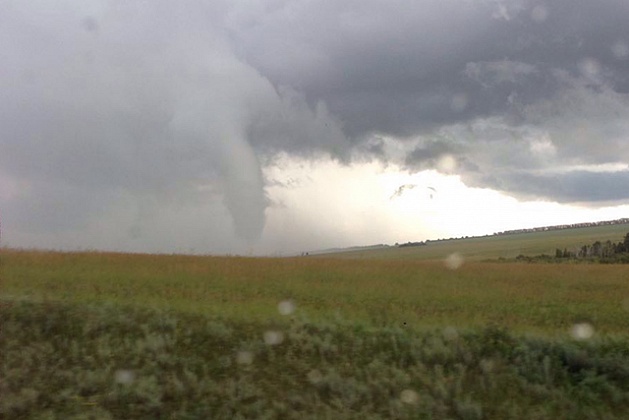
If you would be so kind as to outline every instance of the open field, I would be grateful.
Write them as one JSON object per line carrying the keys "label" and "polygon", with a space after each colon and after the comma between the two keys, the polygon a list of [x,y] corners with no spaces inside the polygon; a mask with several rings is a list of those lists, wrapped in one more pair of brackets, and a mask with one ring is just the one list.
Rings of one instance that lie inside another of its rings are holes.
{"label": "open field", "polygon": [[[479,260],[521,253],[538,253],[565,247],[572,234],[576,246],[607,238],[580,228],[577,233],[564,231],[433,243],[425,247],[390,250],[408,255],[371,254],[374,258],[256,258],[98,253],[63,253],[2,249],[0,255],[1,284],[0,295],[0,418],[352,418],[555,419],[624,418],[629,408],[629,276],[626,265],[493,263]],[[464,255],[464,265],[449,270],[441,258],[454,252]],[[609,232],[609,239],[619,241],[626,231]],[[417,254],[436,247],[435,254]]]}
{"label": "open field", "polygon": [[373,250],[342,252],[317,256],[322,257],[372,259],[408,259],[417,260],[442,259],[455,252],[465,256],[466,260],[477,260],[504,258],[513,258],[520,254],[528,255],[547,254],[554,255],[555,248],[572,250],[584,245],[589,245],[596,241],[604,242],[608,240],[619,242],[629,230],[629,224],[618,224],[591,227],[528,233],[446,240],[447,241],[432,241],[426,246],[405,247],[399,248],[395,247]]}
{"label": "open field", "polygon": [[494,323],[519,332],[535,332],[547,334],[567,334],[573,323],[584,320],[594,323],[601,334],[625,333],[629,327],[627,266],[621,265],[570,264],[566,265],[510,264],[470,262],[455,270],[448,269],[441,261],[352,260],[309,258],[242,258],[136,255],[97,253],[68,253],[5,251],[2,256],[3,297],[83,303],[108,303],[221,316],[248,322],[261,322],[281,319],[276,309],[279,302],[289,299],[296,304],[300,313],[313,320],[345,319],[375,325],[392,324],[422,327],[476,327]]}

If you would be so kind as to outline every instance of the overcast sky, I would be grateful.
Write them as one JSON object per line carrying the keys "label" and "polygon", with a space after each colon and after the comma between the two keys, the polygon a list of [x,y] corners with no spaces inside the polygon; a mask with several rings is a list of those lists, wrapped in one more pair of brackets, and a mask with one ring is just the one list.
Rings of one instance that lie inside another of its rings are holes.
{"label": "overcast sky", "polygon": [[287,255],[320,248],[480,234],[523,227],[629,217],[629,2],[625,0],[338,0],[84,1],[0,1],[0,211],[3,246],[65,249],[100,249],[145,252],[179,252]]}

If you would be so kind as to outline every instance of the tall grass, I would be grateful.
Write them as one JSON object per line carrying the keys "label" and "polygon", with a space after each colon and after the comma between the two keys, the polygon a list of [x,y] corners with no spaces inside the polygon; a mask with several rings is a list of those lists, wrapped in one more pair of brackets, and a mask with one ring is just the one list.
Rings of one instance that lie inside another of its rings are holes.
{"label": "tall grass", "polygon": [[551,334],[568,334],[574,322],[589,321],[600,334],[626,333],[629,323],[629,284],[626,267],[597,265],[548,265],[467,263],[457,270],[451,270],[439,261],[342,260],[338,259],[202,257],[167,255],[138,255],[103,253],[69,253],[5,251],[2,256],[2,295],[6,297],[77,302],[104,302],[225,316],[243,320],[280,319],[276,309],[279,302],[290,299],[297,305],[301,313],[313,319],[331,319],[342,318],[375,325],[388,324],[415,326],[482,326],[492,323],[522,332],[530,331]]}

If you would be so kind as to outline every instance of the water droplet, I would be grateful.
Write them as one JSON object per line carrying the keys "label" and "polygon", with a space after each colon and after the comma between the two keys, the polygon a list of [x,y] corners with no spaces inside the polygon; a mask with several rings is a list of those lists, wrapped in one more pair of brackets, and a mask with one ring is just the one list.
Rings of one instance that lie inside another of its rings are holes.
{"label": "water droplet", "polygon": [[278,310],[281,315],[289,315],[293,313],[295,309],[295,304],[290,300],[284,300],[278,304]]}
{"label": "water droplet", "polygon": [[601,66],[598,61],[593,58],[588,57],[581,60],[578,65],[580,71],[583,76],[590,78],[594,78],[598,76],[601,71]]}
{"label": "water droplet", "polygon": [[408,404],[415,404],[419,401],[419,397],[418,393],[413,390],[409,389],[406,389],[401,392],[400,396],[400,400],[405,403]]}
{"label": "water droplet", "polygon": [[458,253],[455,253],[448,255],[445,260],[445,264],[448,269],[455,270],[459,268],[463,265],[464,261],[464,260],[463,256]]}
{"label": "water droplet", "polygon": [[94,17],[88,16],[84,18],[83,17],[82,24],[84,29],[89,32],[94,32],[98,31],[99,27],[98,22]]}
{"label": "water droplet", "polygon": [[323,378],[323,376],[319,370],[315,369],[310,371],[307,375],[308,380],[313,384],[317,384],[321,382]]}
{"label": "water droplet", "polygon": [[544,22],[548,17],[549,13],[548,8],[543,5],[537,5],[532,9],[531,13],[531,17],[535,22],[540,23]]}
{"label": "water droplet", "polygon": [[282,343],[284,339],[284,335],[281,331],[269,330],[264,333],[264,340],[265,344],[270,345],[277,345]]}
{"label": "water droplet", "polygon": [[516,91],[512,91],[508,96],[507,98],[507,102],[511,105],[515,105],[518,98],[518,95]]}
{"label": "water droplet", "polygon": [[594,329],[592,325],[586,322],[574,324],[571,330],[571,334],[575,339],[580,340],[586,340],[592,337],[594,333]]}
{"label": "water droplet", "polygon": [[124,369],[120,369],[115,372],[115,377],[114,375],[115,381],[116,383],[125,384],[131,384],[135,379],[135,375],[133,371]]}
{"label": "water droplet", "polygon": [[494,364],[493,360],[489,359],[482,359],[479,363],[480,369],[481,369],[483,373],[490,373],[494,368]]}
{"label": "water droplet", "polygon": [[128,236],[132,239],[140,239],[138,238],[142,237],[142,230],[140,226],[136,225],[130,227],[127,232],[128,232]]}
{"label": "water droplet", "polygon": [[456,94],[452,97],[450,105],[451,109],[455,112],[461,112],[465,110],[467,108],[468,104],[468,98],[466,94],[460,93],[461,94]]}
{"label": "water droplet", "polygon": [[253,363],[253,353],[249,351],[239,351],[236,356],[236,360],[238,364],[247,365]]}
{"label": "water droplet", "polygon": [[625,59],[629,57],[629,45],[627,45],[627,43],[621,41],[617,41],[611,48],[613,54],[617,59],[621,60]]}
{"label": "water droplet", "polygon": [[451,173],[456,170],[457,164],[456,158],[449,154],[445,154],[440,156],[437,162],[437,168],[440,172],[445,173]]}
{"label": "water droplet", "polygon": [[531,152],[537,155],[544,156],[554,156],[557,152],[557,148],[552,141],[549,136],[545,135],[540,138],[532,139],[530,141],[529,148]]}
{"label": "water droplet", "polygon": [[451,341],[455,341],[458,337],[458,332],[455,327],[449,326],[443,329],[443,336],[446,340]]}

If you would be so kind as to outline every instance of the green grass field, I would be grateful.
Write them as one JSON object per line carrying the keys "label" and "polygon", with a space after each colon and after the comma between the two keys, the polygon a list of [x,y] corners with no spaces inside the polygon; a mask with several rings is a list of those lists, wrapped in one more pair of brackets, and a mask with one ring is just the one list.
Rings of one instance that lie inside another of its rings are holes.
{"label": "green grass field", "polygon": [[603,242],[609,240],[613,242],[620,242],[629,230],[629,225],[623,224],[540,232],[526,233],[498,236],[492,236],[442,241],[432,241],[426,246],[407,247],[399,248],[393,247],[374,250],[342,252],[317,256],[322,257],[372,259],[399,259],[422,260],[443,259],[448,255],[456,252],[465,256],[467,260],[478,260],[502,258],[513,258],[520,254],[528,255],[547,254],[553,255],[557,248],[570,250],[599,241]]}
{"label": "green grass field", "polygon": [[285,300],[294,302],[300,313],[312,320],[328,320],[340,318],[373,325],[393,324],[427,328],[453,326],[458,328],[481,327],[491,323],[503,326],[517,332],[534,332],[550,335],[566,335],[574,323],[584,319],[594,323],[601,334],[623,333],[629,327],[627,266],[622,265],[568,264],[548,265],[513,263],[468,262],[456,270],[448,269],[442,261],[355,260],[300,258],[238,258],[77,253],[18,252],[5,250],[2,255],[3,293],[4,298],[83,303],[102,303],[160,309],[172,309],[184,312],[225,317],[241,321],[262,322],[280,320],[276,305]]}
{"label": "green grass field", "polygon": [[[624,418],[629,409],[629,275],[627,265],[495,263],[482,260],[546,252],[608,239],[619,242],[629,226],[625,225],[431,243],[424,247],[393,249],[302,258],[257,258],[99,253],[64,253],[2,249],[0,255],[1,284],[0,295],[0,418],[285,418],[556,419]],[[443,259],[455,252],[464,258],[458,269],[447,268]]]}

